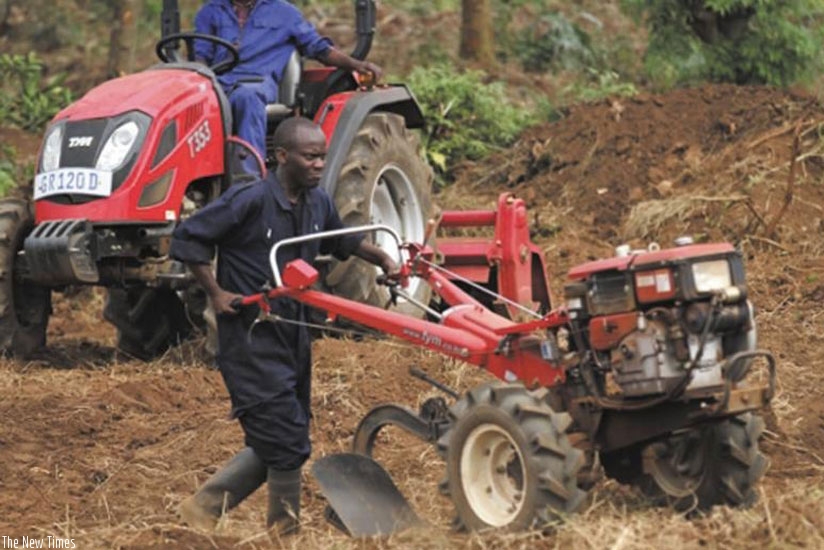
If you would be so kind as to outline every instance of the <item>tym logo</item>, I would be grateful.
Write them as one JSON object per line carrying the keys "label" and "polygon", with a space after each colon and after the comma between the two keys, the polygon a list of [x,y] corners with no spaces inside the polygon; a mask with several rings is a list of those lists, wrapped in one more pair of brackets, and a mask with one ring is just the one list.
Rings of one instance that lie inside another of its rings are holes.
{"label": "tym logo", "polygon": [[68,145],[69,148],[82,147],[90,147],[93,141],[93,136],[84,136],[82,137],[70,137]]}

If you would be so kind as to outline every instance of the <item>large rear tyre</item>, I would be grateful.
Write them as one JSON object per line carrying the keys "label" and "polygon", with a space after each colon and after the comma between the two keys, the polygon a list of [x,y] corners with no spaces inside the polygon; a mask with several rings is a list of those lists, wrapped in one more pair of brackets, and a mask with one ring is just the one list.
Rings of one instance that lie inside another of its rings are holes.
{"label": "large rear tyre", "polygon": [[746,507],[752,505],[757,498],[755,487],[768,467],[768,459],[759,451],[759,439],[765,426],[761,417],[748,413],[719,422],[675,434],[664,440],[650,444],[641,452],[644,474],[639,479],[640,488],[658,504],[670,504],[679,511],[686,512],[695,510],[704,511],[715,505],[728,505],[736,507]]}
{"label": "large rear tyre", "polygon": [[22,279],[21,271],[17,265],[17,253],[22,248],[24,239],[34,226],[34,219],[28,202],[20,199],[3,199],[0,203],[0,353],[26,357],[45,345],[48,320],[51,313],[51,296],[50,289],[29,283]]}
{"label": "large rear tyre", "polygon": [[[344,225],[385,224],[396,229],[403,241],[423,243],[431,202],[432,170],[421,157],[417,136],[406,129],[404,119],[396,114],[380,112],[369,114],[355,138],[332,195]],[[379,269],[356,258],[334,265],[326,277],[325,283],[333,293],[383,308],[391,297],[386,289],[375,284]],[[407,291],[417,300],[427,305],[430,297],[430,288],[424,282],[413,279]],[[379,233],[374,236],[376,244],[397,258],[395,241],[386,233]],[[393,309],[422,318],[425,312],[402,300]]]}
{"label": "large rear tyre", "polygon": [[117,346],[119,350],[133,357],[146,361],[159,357],[171,347],[177,345],[191,336],[196,329],[184,304],[177,292],[170,289],[140,287],[129,289],[109,289],[103,316],[117,328]]}
{"label": "large rear tyre", "polygon": [[495,382],[475,388],[449,410],[454,421],[451,428],[437,443],[447,462],[446,487],[455,505],[458,527],[474,530],[493,528],[520,530],[544,526],[578,510],[587,495],[577,484],[578,474],[586,461],[583,451],[573,447],[567,435],[572,420],[569,414],[555,412],[545,401],[546,390],[529,391],[523,385]]}

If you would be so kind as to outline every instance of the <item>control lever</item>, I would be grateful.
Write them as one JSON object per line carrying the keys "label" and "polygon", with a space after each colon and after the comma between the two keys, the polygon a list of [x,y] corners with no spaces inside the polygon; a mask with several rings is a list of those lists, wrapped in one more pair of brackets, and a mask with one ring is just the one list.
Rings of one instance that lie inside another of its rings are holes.
{"label": "control lever", "polygon": [[376,284],[382,285],[387,287],[390,294],[390,298],[384,305],[384,309],[388,309],[390,305],[397,306],[397,302],[399,294],[397,289],[400,285],[399,280],[395,277],[391,277],[386,274],[381,274],[376,277]]}
{"label": "control lever", "polygon": [[258,314],[250,326],[247,332],[247,341],[251,342],[251,335],[256,326],[260,323],[267,322],[277,322],[281,318],[277,315],[272,313],[268,298],[271,287],[267,284],[262,288],[262,292],[258,294],[233,299],[229,304],[235,311],[239,312],[244,308],[254,305],[258,306],[259,310]]}

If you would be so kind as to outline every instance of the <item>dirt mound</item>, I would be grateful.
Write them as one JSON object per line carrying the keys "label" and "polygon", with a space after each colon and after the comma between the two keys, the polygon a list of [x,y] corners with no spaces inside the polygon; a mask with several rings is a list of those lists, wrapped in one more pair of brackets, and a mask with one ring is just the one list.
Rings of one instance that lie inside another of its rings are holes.
{"label": "dirt mound", "polygon": [[[824,120],[824,106],[813,97],[771,88],[718,85],[674,91],[664,95],[643,94],[636,97],[572,106],[564,114],[562,120],[528,130],[513,149],[465,170],[459,177],[457,194],[467,192],[489,194],[508,189],[526,198],[537,214],[535,232],[548,237],[566,227],[613,246],[626,239],[649,236],[649,228],[628,225],[633,208],[654,201],[670,201],[678,197],[691,196],[693,205],[720,202],[725,208],[737,202],[757,208],[736,210],[732,220],[723,220],[713,238],[741,237],[741,229],[769,222],[770,209],[778,210],[774,186],[783,192],[795,133],[800,133],[802,153],[820,152],[821,144],[817,131]],[[821,181],[824,162],[815,154],[807,156],[804,177],[810,182]],[[824,201],[821,185],[805,189],[804,200],[821,205]],[[753,201],[773,200],[761,209]],[[818,214],[820,231],[821,209],[811,208],[811,215]],[[669,215],[680,215],[678,207]],[[708,232],[704,226],[696,231]]]}

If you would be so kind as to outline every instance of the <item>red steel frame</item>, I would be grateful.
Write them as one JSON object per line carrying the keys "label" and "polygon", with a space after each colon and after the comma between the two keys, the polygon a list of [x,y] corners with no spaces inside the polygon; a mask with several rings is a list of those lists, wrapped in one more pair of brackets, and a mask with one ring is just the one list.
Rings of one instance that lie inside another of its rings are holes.
{"label": "red steel frame", "polygon": [[410,257],[402,268],[401,273],[412,273],[426,281],[439,296],[450,306],[443,314],[440,322],[426,321],[311,289],[311,285],[318,279],[318,272],[303,260],[295,260],[287,265],[283,273],[283,286],[267,292],[245,297],[241,305],[258,305],[263,315],[270,313],[268,299],[285,296],[327,312],[332,318],[340,316],[446,355],[486,369],[502,380],[520,380],[529,386],[550,386],[564,379],[564,371],[561,365],[545,359],[541,353],[542,338],[535,332],[563,326],[567,321],[566,309],[559,309],[551,312],[540,319],[525,323],[517,323],[490,311],[438,271],[429,268],[428,263],[417,261],[418,257],[431,257],[433,251],[414,245],[406,244]]}
{"label": "red steel frame", "polygon": [[[551,304],[551,296],[546,281],[546,270],[542,250],[530,240],[529,223],[525,201],[509,193],[502,193],[499,197],[496,210],[450,211],[443,213],[438,225],[444,229],[494,227],[493,237],[439,237],[437,243],[438,252],[442,259],[444,268],[458,276],[477,284],[483,285],[489,283],[492,269],[496,268],[497,286],[491,290],[531,310],[536,310],[538,306]],[[517,317],[517,310],[508,305],[510,316]]]}

